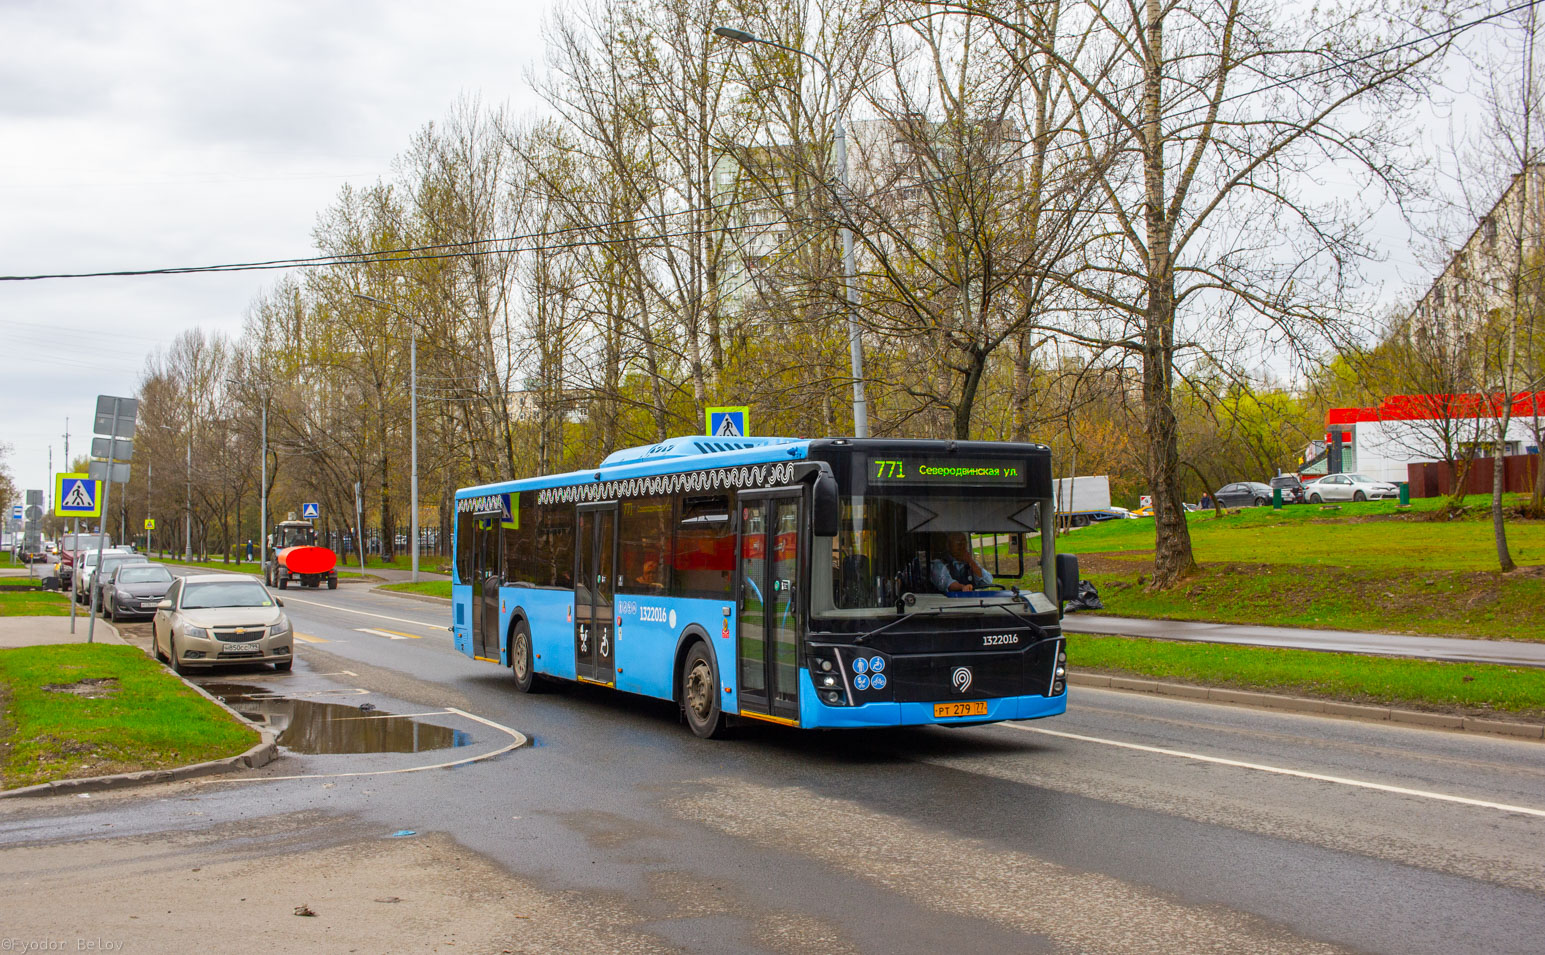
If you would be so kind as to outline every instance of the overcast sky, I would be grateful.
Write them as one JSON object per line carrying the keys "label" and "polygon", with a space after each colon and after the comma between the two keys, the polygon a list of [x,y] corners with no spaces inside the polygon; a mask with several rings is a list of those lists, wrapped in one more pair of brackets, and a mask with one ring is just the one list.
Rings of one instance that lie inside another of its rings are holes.
{"label": "overcast sky", "polygon": [[[539,23],[547,0],[482,0],[222,3],[0,0],[0,274],[17,274],[188,265],[307,255],[316,216],[346,183],[364,185],[389,174],[391,161],[420,126],[441,119],[464,93],[523,111],[536,108],[523,79],[541,60]],[[133,395],[146,355],[194,325],[236,333],[248,304],[276,273],[0,283],[0,328],[4,335],[0,441],[12,445],[9,466],[21,489],[45,487],[50,445],[60,471],[67,415],[72,456],[88,444],[96,394]]]}
{"label": "overcast sky", "polygon": [[[391,162],[421,125],[441,119],[464,94],[526,112],[538,108],[523,80],[541,62],[540,21],[551,0],[483,0],[229,3],[0,0],[0,275],[194,265],[307,255],[315,218],[345,183],[364,185],[389,174]],[[0,387],[0,441],[13,445],[8,464],[22,489],[46,487],[51,447],[55,470],[62,470],[65,418],[69,418],[72,455],[87,447],[96,394],[132,395],[148,354],[192,326],[235,333],[250,302],[277,274],[262,273],[0,283],[0,328],[4,334],[4,387]],[[1391,288],[1421,275],[1402,222],[1392,215],[1375,229],[1392,260],[1374,275]]]}

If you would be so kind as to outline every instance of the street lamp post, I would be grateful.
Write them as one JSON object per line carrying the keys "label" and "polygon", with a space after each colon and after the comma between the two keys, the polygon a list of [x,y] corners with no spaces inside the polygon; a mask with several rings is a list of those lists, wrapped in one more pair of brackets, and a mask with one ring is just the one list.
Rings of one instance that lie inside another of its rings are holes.
{"label": "street lamp post", "polygon": [[854,236],[847,224],[846,200],[850,187],[847,154],[847,146],[841,101],[835,94],[829,66],[823,59],[805,50],[769,40],[735,28],[720,26],[713,29],[715,35],[739,43],[760,43],[806,57],[820,66],[833,95],[837,110],[834,137],[834,149],[839,187],[838,200],[844,214],[840,227],[846,300],[851,369],[853,380],[854,437],[867,438],[869,434],[860,330],[855,320],[858,301],[854,255]]}
{"label": "street lamp post", "polygon": [[389,309],[407,322],[410,329],[410,496],[411,500],[410,525],[411,580],[418,583],[420,550],[419,531],[419,499],[418,482],[416,372],[416,323],[392,303],[361,293],[354,293],[354,297]]}

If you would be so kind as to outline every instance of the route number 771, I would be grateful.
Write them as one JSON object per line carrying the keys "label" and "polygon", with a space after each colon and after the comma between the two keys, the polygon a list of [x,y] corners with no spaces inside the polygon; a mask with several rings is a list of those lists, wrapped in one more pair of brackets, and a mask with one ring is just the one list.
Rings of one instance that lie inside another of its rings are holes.
{"label": "route number 771", "polygon": [[875,459],[873,462],[877,468],[874,479],[904,479],[905,475],[902,460],[889,460]]}

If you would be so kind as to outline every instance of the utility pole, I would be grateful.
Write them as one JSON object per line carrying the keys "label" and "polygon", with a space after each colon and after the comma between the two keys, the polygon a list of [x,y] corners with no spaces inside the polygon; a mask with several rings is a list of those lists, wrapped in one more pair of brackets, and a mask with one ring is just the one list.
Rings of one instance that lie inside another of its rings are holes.
{"label": "utility pole", "polygon": [[266,562],[267,557],[267,437],[268,398],[265,394],[262,410],[261,444],[262,456],[260,479],[260,524],[259,529],[260,551],[260,566],[264,569],[265,581],[267,576]]}
{"label": "utility pole", "polygon": [[839,230],[842,252],[851,369],[853,380],[854,437],[869,438],[867,406],[864,377],[861,333],[856,318],[859,298],[856,283],[856,269],[854,257],[854,237],[849,225],[848,197],[850,190],[846,134],[840,92],[833,81],[829,65],[824,59],[806,50],[763,38],[739,29],[721,26],[713,29],[713,34],[737,43],[754,43],[766,45],[807,58],[821,67],[836,108],[833,149],[838,183],[836,197],[841,217]]}
{"label": "utility pole", "polygon": [[192,562],[191,541],[191,461],[192,439],[192,426],[190,421],[187,442],[187,457],[185,515],[184,561],[188,563]]}

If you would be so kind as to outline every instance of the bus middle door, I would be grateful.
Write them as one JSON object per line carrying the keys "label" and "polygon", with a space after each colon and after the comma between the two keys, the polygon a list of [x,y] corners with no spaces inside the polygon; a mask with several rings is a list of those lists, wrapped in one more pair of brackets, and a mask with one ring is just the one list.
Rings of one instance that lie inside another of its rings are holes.
{"label": "bus middle door", "polygon": [[577,677],[583,681],[615,686],[615,614],[614,597],[616,588],[617,504],[613,502],[599,505],[581,505],[578,509],[576,526],[575,627],[574,642]]}
{"label": "bus middle door", "polygon": [[741,712],[766,714],[778,721],[798,721],[798,679],[802,624],[798,595],[804,563],[801,559],[802,495],[798,490],[780,491],[743,493],[738,497],[741,511],[737,577],[739,592],[737,652]]}
{"label": "bus middle door", "polygon": [[499,629],[500,617],[499,594],[502,572],[500,564],[501,529],[497,517],[480,516],[475,519],[472,561],[472,638],[475,649],[475,658],[499,663],[501,647]]}

